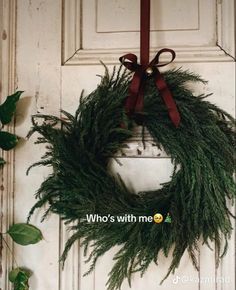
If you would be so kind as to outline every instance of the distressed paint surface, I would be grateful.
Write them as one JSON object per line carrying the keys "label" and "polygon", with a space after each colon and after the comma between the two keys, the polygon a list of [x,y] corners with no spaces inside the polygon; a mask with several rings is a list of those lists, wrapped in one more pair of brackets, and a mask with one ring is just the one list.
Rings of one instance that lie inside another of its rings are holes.
{"label": "distressed paint surface", "polygon": [[[86,94],[95,89],[100,79],[95,75],[104,73],[104,68],[100,65],[61,66],[61,55],[62,39],[61,35],[62,21],[62,8],[60,0],[36,0],[32,1],[24,0],[18,0],[17,19],[17,44],[16,48],[17,84],[19,89],[25,90],[25,94],[19,104],[16,119],[16,133],[22,138],[15,154],[15,190],[14,209],[15,221],[25,221],[29,210],[35,201],[33,195],[50,170],[43,168],[34,169],[27,178],[25,172],[29,165],[38,160],[44,152],[44,146],[33,146],[36,136],[29,140],[25,138],[31,126],[30,116],[36,112],[58,114],[60,107],[73,113],[78,105],[80,94],[83,88]],[[105,283],[107,279],[107,274],[111,268],[113,250],[100,259],[94,273],[86,277],[81,277],[88,268],[78,244],[74,246],[68,258],[64,271],[59,269],[58,259],[68,235],[64,227],[60,225],[58,217],[53,215],[41,225],[40,221],[42,210],[33,217],[32,222],[42,230],[45,239],[40,244],[24,248],[16,246],[16,257],[19,263],[33,270],[34,274],[31,280],[31,287],[35,290],[105,290]],[[159,286],[160,281],[166,272],[170,261],[162,257],[158,268],[152,265],[142,280],[138,275],[134,276],[132,289],[145,290],[168,289],[185,290],[226,290],[233,289],[235,276],[234,263],[235,239],[232,235],[229,251],[219,269],[216,269],[214,252],[205,247],[201,247],[201,252],[199,256],[200,272],[195,272],[186,253],[177,272],[166,281],[164,285]],[[163,152],[152,146],[152,140],[148,137],[147,146],[145,151],[139,138],[135,138],[129,143],[129,147],[124,153],[118,152],[116,156],[123,165],[121,166],[114,162],[111,167],[114,173],[119,172],[130,186],[136,191],[158,187],[164,181],[168,181],[173,168],[169,158]],[[230,62],[194,63],[190,62],[177,64],[185,69],[189,69],[200,74],[210,82],[207,86],[197,86],[193,87],[196,91],[206,93],[215,92],[209,99],[232,114],[234,113],[235,91],[234,63]],[[200,283],[192,281],[202,277],[210,277],[225,276],[230,275],[230,282],[222,285],[215,283]],[[126,282],[121,290],[129,290]],[[184,281],[182,277],[189,277],[189,281]],[[101,39],[98,45],[103,46]]]}
{"label": "distressed paint surface", "polygon": [[[18,0],[17,17],[17,38],[16,59],[17,87],[25,91],[24,97],[20,100],[16,116],[16,134],[21,137],[21,141],[15,153],[15,209],[14,213],[16,222],[25,222],[30,209],[35,202],[34,195],[40,184],[50,171],[44,168],[33,170],[27,178],[26,174],[27,168],[34,162],[39,160],[45,150],[43,146],[34,147],[35,136],[27,141],[26,136],[31,126],[31,115],[38,113],[47,113],[58,114],[60,109],[60,83],[61,53],[60,49],[61,41],[61,19],[57,16],[61,14],[61,0],[47,1],[36,0],[32,1]],[[31,222],[40,228],[45,239],[37,245],[27,247],[15,246],[16,258],[21,266],[25,266],[32,270],[34,274],[30,280],[30,285],[32,289],[45,290],[59,289],[59,218],[53,215],[41,225],[40,221],[43,211],[33,216]]]}
{"label": "distressed paint surface", "polygon": [[[14,73],[15,67],[15,20],[16,22],[15,13],[15,0],[0,0],[0,78],[0,103],[4,101],[7,96],[14,92],[15,86],[15,77]],[[14,214],[13,210],[14,188],[14,177],[13,173],[14,167],[14,154],[12,150],[7,152],[5,151],[1,152],[1,155],[7,163],[0,170],[0,232],[5,233],[13,221]],[[4,235],[4,239],[0,245],[0,285],[0,289],[4,290],[9,288],[8,274],[13,264],[13,259],[11,253],[13,246],[11,239],[8,236]],[[4,128],[9,132],[14,133],[13,122]],[[5,246],[7,242],[8,246]]]}

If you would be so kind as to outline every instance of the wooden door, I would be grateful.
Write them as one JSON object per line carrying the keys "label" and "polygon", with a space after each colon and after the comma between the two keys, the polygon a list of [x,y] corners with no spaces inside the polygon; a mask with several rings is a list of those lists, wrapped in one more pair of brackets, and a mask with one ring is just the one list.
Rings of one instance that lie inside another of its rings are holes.
{"label": "wooden door", "polygon": [[[39,113],[59,114],[60,107],[73,113],[78,105],[79,97],[83,88],[86,95],[95,88],[99,81],[98,74],[103,74],[104,70],[98,61],[103,60],[111,70],[113,65],[118,65],[118,58],[125,52],[139,53],[139,0],[63,0],[17,0],[16,49],[16,86],[26,92],[18,107],[15,130],[22,139],[15,152],[14,177],[14,200],[8,199],[14,207],[14,217],[16,222],[25,221],[28,211],[34,203],[34,194],[42,181],[51,171],[44,168],[35,168],[27,178],[25,174],[27,168],[41,157],[44,151],[44,146],[33,146],[36,136],[27,141],[25,138],[30,128],[30,115]],[[187,1],[177,0],[152,0],[151,39],[151,57],[159,47],[169,47],[175,49],[177,56],[175,64],[170,65],[169,68],[182,66],[184,68],[200,74],[210,82],[206,85],[192,87],[196,92],[215,93],[208,99],[234,115],[235,92],[234,33],[234,0],[191,0]],[[44,240],[40,244],[28,247],[14,247],[18,263],[32,269],[34,274],[31,280],[31,287],[35,290],[105,290],[107,275],[113,263],[112,256],[116,249],[114,249],[99,260],[94,273],[86,277],[81,277],[87,268],[78,242],[71,251],[64,270],[59,267],[58,261],[68,234],[57,216],[52,215],[44,223],[40,223],[41,211],[34,215],[32,222],[43,230]],[[215,253],[204,246],[199,254],[200,272],[195,271],[187,254],[185,254],[176,273],[168,278],[162,286],[158,285],[168,269],[170,259],[161,258],[158,267],[152,265],[142,280],[137,273],[132,280],[132,289],[139,290],[173,289],[190,290],[227,290],[234,289],[235,275],[235,239],[233,234],[228,253],[217,269],[215,262]],[[129,186],[133,186],[136,191],[155,188],[165,181],[169,180],[172,168],[171,160],[161,152],[160,156],[156,148],[143,150],[139,135],[130,145],[126,158],[121,158],[122,168],[114,163],[113,170],[119,172]],[[140,175],[147,168],[156,174]],[[127,281],[122,285],[122,290],[128,290]]]}

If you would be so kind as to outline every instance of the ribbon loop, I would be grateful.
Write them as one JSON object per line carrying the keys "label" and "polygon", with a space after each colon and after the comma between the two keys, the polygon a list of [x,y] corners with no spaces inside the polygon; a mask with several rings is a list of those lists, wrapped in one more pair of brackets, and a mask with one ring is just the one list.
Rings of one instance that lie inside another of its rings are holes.
{"label": "ribbon loop", "polygon": [[130,54],[126,54],[119,58],[120,62],[128,69],[131,71],[136,71],[139,66],[140,68],[140,65],[138,63],[138,59],[136,55],[134,54],[128,53]]}
{"label": "ribbon loop", "polygon": [[[171,49],[165,48],[164,48],[157,52],[157,53],[153,60],[151,61],[150,65],[152,66],[154,65],[158,67],[162,67],[167,65],[173,62],[176,56],[175,51]],[[170,53],[171,55],[171,60],[167,62],[161,64],[160,61],[160,56],[164,53]]]}
{"label": "ribbon loop", "polygon": [[[144,90],[145,82],[148,76],[154,76],[156,86],[159,91],[166,106],[168,111],[169,116],[174,125],[178,128],[180,121],[180,116],[176,104],[170,91],[163,77],[157,67],[162,67],[167,65],[171,63],[175,58],[176,54],[172,49],[164,48],[157,52],[156,56],[154,58],[148,65],[138,64],[138,60],[136,55],[130,53],[123,56],[119,58],[120,62],[128,69],[134,73],[133,77],[130,84],[128,97],[126,99],[125,106],[126,112],[129,116],[135,113],[143,113],[144,97]],[[159,59],[162,54],[167,52],[171,53],[172,57],[170,61],[160,64]]]}

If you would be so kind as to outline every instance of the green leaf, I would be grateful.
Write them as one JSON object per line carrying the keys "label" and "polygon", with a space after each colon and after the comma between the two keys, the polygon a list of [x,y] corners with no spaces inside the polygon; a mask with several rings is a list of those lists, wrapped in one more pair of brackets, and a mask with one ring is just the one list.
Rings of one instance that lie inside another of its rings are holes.
{"label": "green leaf", "polygon": [[6,163],[4,159],[1,157],[0,158],[0,166],[4,165]]}
{"label": "green leaf", "polygon": [[18,101],[20,97],[23,92],[24,91],[17,91],[17,92],[7,97],[7,98],[3,104],[1,105],[0,106],[0,121],[1,121],[3,125],[7,124],[11,121],[12,117],[13,116],[16,109],[16,104]]}
{"label": "green leaf", "polygon": [[15,282],[20,271],[20,268],[15,268],[17,269],[13,269],[9,274],[9,281],[13,283]]}
{"label": "green leaf", "polygon": [[18,142],[18,137],[15,135],[4,131],[0,131],[0,148],[4,150],[9,150],[15,147]]}
{"label": "green leaf", "polygon": [[15,268],[17,269],[13,269],[9,274],[9,281],[13,283],[14,283],[14,290],[28,290],[29,288],[29,286],[28,281],[32,273],[30,271],[23,268]]}
{"label": "green leaf", "polygon": [[25,272],[21,271],[20,271],[15,282],[14,283],[14,290],[27,290],[29,289],[29,285],[28,282],[29,278]]}
{"label": "green leaf", "polygon": [[19,223],[11,226],[7,232],[10,235],[14,242],[21,245],[26,245],[38,243],[43,237],[41,232],[39,229],[32,225],[23,223]]}

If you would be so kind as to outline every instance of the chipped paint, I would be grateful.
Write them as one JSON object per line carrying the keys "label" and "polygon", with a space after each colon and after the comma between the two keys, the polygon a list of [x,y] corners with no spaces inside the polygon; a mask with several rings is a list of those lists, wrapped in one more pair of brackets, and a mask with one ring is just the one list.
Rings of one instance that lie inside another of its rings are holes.
{"label": "chipped paint", "polygon": [[7,38],[7,33],[5,29],[2,31],[2,40],[6,40]]}

